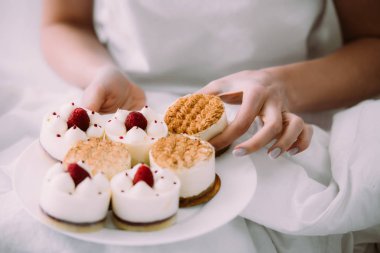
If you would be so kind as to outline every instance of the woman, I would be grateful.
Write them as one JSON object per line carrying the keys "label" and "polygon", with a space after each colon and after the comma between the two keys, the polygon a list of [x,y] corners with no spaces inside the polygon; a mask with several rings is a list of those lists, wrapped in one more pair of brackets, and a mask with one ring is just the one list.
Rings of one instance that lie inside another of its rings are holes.
{"label": "woman", "polygon": [[336,43],[337,33],[333,30],[335,13],[329,0],[308,2],[292,0],[284,4],[280,1],[255,1],[251,0],[227,1],[176,1],[161,3],[150,1],[97,1],[95,11],[93,0],[45,0],[42,27],[42,47],[48,61],[58,73],[68,81],[85,89],[84,103],[88,108],[102,112],[111,112],[120,107],[132,109],[141,107],[145,102],[145,96],[141,87],[159,87],[164,90],[196,83],[200,84],[209,83],[198,92],[220,95],[227,103],[242,103],[236,118],[223,133],[210,141],[218,149],[225,147],[246,132],[256,116],[260,116],[264,124],[262,129],[248,140],[234,147],[234,154],[239,157],[256,151],[276,138],[274,143],[268,150],[270,157],[275,158],[287,150],[292,156],[308,148],[312,134],[311,127],[293,113],[325,110],[354,104],[364,99],[377,95],[380,91],[380,28],[380,1],[370,0],[364,2],[337,0],[334,3],[344,42],[339,49]]}

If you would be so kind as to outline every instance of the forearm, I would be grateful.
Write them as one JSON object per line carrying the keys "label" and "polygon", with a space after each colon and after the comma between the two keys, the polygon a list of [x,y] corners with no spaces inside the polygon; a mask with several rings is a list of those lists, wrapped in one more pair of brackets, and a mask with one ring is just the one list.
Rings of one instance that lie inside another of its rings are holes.
{"label": "forearm", "polygon": [[278,80],[282,80],[279,85],[284,85],[288,100],[288,106],[290,110],[295,112],[314,111],[329,109],[347,106],[351,105],[361,100],[372,97],[380,93],[380,39],[362,39],[350,43],[333,53],[325,57],[314,60],[278,67],[270,68],[269,71]]}
{"label": "forearm", "polygon": [[84,89],[88,85],[89,85],[95,75],[99,70],[101,68],[114,65],[112,58],[102,44],[98,40],[92,28],[87,26],[81,26],[63,22],[56,22],[54,23],[44,24],[41,31],[42,49],[46,59],[55,71],[70,83],[74,84]]}

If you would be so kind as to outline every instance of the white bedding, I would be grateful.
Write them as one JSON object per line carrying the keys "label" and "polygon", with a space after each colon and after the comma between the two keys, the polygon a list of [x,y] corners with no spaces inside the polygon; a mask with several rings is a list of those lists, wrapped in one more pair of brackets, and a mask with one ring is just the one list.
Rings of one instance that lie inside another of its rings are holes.
{"label": "white bedding", "polygon": [[[126,252],[209,252],[376,252],[376,246],[369,242],[380,242],[380,227],[375,225],[380,223],[380,153],[378,147],[380,143],[380,101],[367,101],[349,110],[344,111],[334,116],[334,123],[330,134],[315,127],[315,137],[309,150],[296,158],[282,157],[274,161],[265,156],[265,149],[251,156],[258,170],[258,188],[253,200],[241,215],[266,226],[238,217],[221,228],[201,237],[178,243],[154,247],[121,247],[97,245],[72,239],[52,231],[32,219],[22,208],[11,188],[9,179],[12,173],[12,163],[17,157],[38,135],[42,115],[51,107],[73,98],[79,98],[81,93],[78,89],[69,86],[53,74],[43,61],[38,45],[38,26],[40,11],[40,1],[18,1],[6,0],[0,2],[0,31],[2,35],[0,42],[0,229],[0,252]],[[161,94],[149,94],[153,104],[159,96],[168,96],[166,100],[170,101],[173,97]]]}

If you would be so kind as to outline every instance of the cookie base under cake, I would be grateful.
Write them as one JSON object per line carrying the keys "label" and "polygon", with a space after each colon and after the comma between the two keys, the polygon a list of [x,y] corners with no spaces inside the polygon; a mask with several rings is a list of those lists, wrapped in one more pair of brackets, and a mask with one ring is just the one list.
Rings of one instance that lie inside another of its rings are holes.
{"label": "cookie base under cake", "polygon": [[182,208],[186,207],[190,207],[198,205],[203,204],[209,201],[219,192],[221,185],[221,181],[218,175],[216,173],[214,183],[208,188],[206,190],[195,196],[190,197],[186,198],[180,198],[180,202],[179,206]]}
{"label": "cookie base under cake", "polygon": [[43,219],[48,223],[60,229],[70,232],[83,233],[94,232],[99,230],[103,228],[105,224],[106,218],[103,219],[99,221],[92,222],[78,223],[66,221],[63,220],[52,216],[46,212],[40,207]]}
{"label": "cookie base under cake", "polygon": [[176,214],[173,215],[165,219],[157,221],[145,223],[135,222],[126,221],[117,216],[114,212],[112,218],[112,220],[115,226],[120,229],[124,230],[140,232],[144,232],[155,231],[163,229],[169,227],[175,223],[176,219]]}

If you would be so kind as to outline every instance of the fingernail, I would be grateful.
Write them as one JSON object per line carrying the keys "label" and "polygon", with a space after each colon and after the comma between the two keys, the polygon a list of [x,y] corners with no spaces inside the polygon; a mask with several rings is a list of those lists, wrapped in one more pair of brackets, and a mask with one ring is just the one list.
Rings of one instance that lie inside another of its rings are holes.
{"label": "fingernail", "polygon": [[295,148],[290,149],[288,152],[289,155],[293,156],[299,152],[299,148],[295,147]]}
{"label": "fingernail", "polygon": [[238,149],[234,149],[232,152],[232,154],[236,157],[241,157],[246,155],[247,154],[247,150],[243,148],[236,148]]}
{"label": "fingernail", "polygon": [[274,149],[268,154],[271,159],[275,159],[281,154],[282,150],[280,148],[276,148]]}
{"label": "fingernail", "polygon": [[272,147],[277,141],[277,139],[274,139],[268,143],[265,147],[268,148]]}

